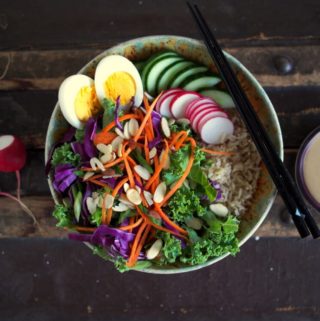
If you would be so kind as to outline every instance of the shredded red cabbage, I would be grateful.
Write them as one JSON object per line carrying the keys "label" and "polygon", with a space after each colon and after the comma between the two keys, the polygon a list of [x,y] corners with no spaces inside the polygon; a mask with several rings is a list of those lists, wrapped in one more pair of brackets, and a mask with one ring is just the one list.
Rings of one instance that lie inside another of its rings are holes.
{"label": "shredded red cabbage", "polygon": [[84,143],[84,150],[86,154],[89,158],[96,157],[97,155],[97,150],[94,145],[93,143],[93,139],[96,132],[97,126],[97,120],[93,118],[90,118],[87,122],[85,130]]}
{"label": "shredded red cabbage", "polygon": [[120,100],[120,96],[118,96],[116,100],[115,111],[115,119],[116,127],[120,129],[122,132],[123,130],[123,128],[120,122],[119,121],[119,116]]}
{"label": "shredded red cabbage", "polygon": [[84,144],[83,144],[79,142],[73,142],[70,144],[73,151],[75,153],[80,155],[81,159],[82,162],[90,160],[90,158],[86,153],[84,148]]}
{"label": "shredded red cabbage", "polygon": [[83,195],[81,209],[82,207],[81,215],[86,225],[89,221],[88,219],[90,215],[90,214],[87,207],[87,198],[92,196],[92,194],[96,189],[96,185],[93,184],[89,182],[86,182],[86,184],[85,191]]}
{"label": "shredded red cabbage", "polygon": [[77,179],[78,178],[74,173],[75,168],[72,165],[68,164],[60,164],[55,167],[55,171],[53,183],[54,189],[58,192],[64,193]]}

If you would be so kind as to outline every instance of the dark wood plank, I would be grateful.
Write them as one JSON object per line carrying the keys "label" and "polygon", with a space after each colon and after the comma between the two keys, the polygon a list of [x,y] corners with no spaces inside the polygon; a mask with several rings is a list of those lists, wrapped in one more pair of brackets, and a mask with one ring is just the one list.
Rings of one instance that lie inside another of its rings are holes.
{"label": "dark wood plank", "polygon": [[79,243],[50,239],[14,239],[0,240],[0,298],[1,320],[6,321],[96,320],[139,321],[152,320],[185,321],[194,320],[267,321],[271,320],[292,321],[317,321],[320,317],[320,308],[318,296],[320,253],[318,242],[311,240],[300,240],[291,238],[277,239],[250,240],[235,259],[230,257],[213,266],[188,274],[169,276],[152,275],[134,272],[119,274],[112,265],[91,254],[89,249]]}
{"label": "dark wood plank", "polygon": [[[102,51],[97,49],[71,50],[21,51],[0,52],[0,76],[1,74],[0,90],[32,90],[36,89],[47,90],[56,90],[65,77],[74,73],[78,72],[83,65],[92,59]],[[320,65],[316,63],[320,54],[320,46],[266,47],[229,47],[225,49],[237,58],[254,74],[263,86],[278,87],[315,85],[320,85]],[[293,71],[289,74],[284,76],[276,67],[274,59],[279,56],[284,56],[293,61]]]}
{"label": "dark wood plank", "polygon": [[[90,0],[83,0],[80,5],[76,0],[58,0],[51,3],[44,3],[40,0],[27,0],[22,3],[18,0],[2,0],[0,6],[1,17],[0,24],[0,49],[66,48],[71,48],[75,46],[104,48],[120,41],[140,36],[155,34],[177,34],[194,37],[199,37],[198,31],[193,22],[184,1],[180,0],[174,2],[167,0],[156,3],[149,1],[105,1],[101,0],[95,1],[94,6]],[[296,44],[317,42],[320,36],[319,23],[319,8],[317,0],[297,1],[270,1],[258,2],[253,0],[241,1],[231,0],[213,3],[208,0],[203,0],[198,2],[216,35],[220,39],[230,40],[234,39],[239,43],[286,43],[291,42]]]}
{"label": "dark wood plank", "polygon": [[[57,91],[7,91],[0,94],[0,111],[2,116],[0,119],[0,134],[6,133],[19,135],[26,144],[28,148],[44,148],[45,135],[51,113],[56,103],[57,97]],[[284,145],[287,147],[297,148],[309,132],[319,125],[320,113],[320,103],[319,86],[309,87],[265,88],[274,106],[279,118],[284,138]]]}

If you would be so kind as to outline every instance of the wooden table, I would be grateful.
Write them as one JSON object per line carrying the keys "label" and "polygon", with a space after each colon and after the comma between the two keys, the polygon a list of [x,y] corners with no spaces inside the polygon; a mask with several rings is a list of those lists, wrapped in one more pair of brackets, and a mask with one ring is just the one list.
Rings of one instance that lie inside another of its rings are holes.
{"label": "wooden table", "polygon": [[[320,320],[319,277],[320,251],[318,242],[311,239],[299,240],[281,199],[277,198],[267,220],[236,258],[229,258],[214,266],[193,273],[166,277],[149,275],[134,272],[123,275],[116,272],[112,266],[91,255],[87,248],[64,239],[65,233],[55,227],[55,222],[50,216],[53,205],[44,173],[44,141],[49,118],[57,99],[57,88],[65,77],[78,71],[82,65],[103,50],[119,42],[140,36],[158,34],[172,34],[199,38],[199,34],[183,1],[121,1],[57,0],[53,2],[37,0],[1,0],[0,7],[0,134],[15,134],[22,138],[28,149],[28,164],[22,172],[22,198],[32,209],[43,228],[41,235],[32,222],[11,200],[0,198],[0,320],[126,320],[250,320]],[[318,0],[294,1],[240,1],[212,1],[198,2],[217,37],[226,50],[247,66],[265,88],[274,105],[282,128],[285,150],[285,161],[292,172],[298,148],[307,134],[320,124],[320,4]],[[0,174],[0,190],[15,192],[15,178],[13,174]]]}

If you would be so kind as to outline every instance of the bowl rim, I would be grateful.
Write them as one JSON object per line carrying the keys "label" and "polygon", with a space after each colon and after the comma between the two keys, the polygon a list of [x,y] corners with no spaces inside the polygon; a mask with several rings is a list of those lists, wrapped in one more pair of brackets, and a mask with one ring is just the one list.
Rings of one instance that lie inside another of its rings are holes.
{"label": "bowl rim", "polygon": [[[223,51],[226,57],[231,64],[237,66],[245,76],[245,77],[259,93],[259,98],[263,101],[264,105],[268,106],[268,111],[273,120],[277,139],[279,144],[279,157],[283,160],[284,155],[283,138],[281,129],[278,118],[272,103],[267,94],[261,85],[249,70],[236,58],[225,51]],[[162,40],[174,39],[180,41],[184,41],[203,48],[205,50],[207,50],[203,42],[193,38],[174,35],[152,35],[148,36],[135,38],[119,43],[103,51],[88,62],[78,71],[78,75],[84,73],[86,69],[96,61],[105,56],[108,55],[109,51],[118,49],[129,46],[135,42],[158,42]],[[133,269],[133,270],[146,273],[157,274],[174,274],[190,272],[198,270],[216,263],[230,255],[230,253],[227,253],[219,257],[214,258],[202,264],[190,266],[163,268],[149,268],[138,270]],[[270,196],[269,202],[260,218],[250,230],[242,239],[239,243],[239,247],[246,243],[251,236],[256,232],[268,215],[277,194],[277,190],[273,184],[273,190]],[[45,145],[45,164],[48,160],[49,150],[49,129],[47,131]],[[56,204],[59,203],[50,178],[48,176],[48,182],[51,194]],[[59,104],[57,102],[51,115],[50,120],[48,125],[48,129],[54,120],[55,115],[58,111]],[[84,243],[89,247],[91,245]]]}

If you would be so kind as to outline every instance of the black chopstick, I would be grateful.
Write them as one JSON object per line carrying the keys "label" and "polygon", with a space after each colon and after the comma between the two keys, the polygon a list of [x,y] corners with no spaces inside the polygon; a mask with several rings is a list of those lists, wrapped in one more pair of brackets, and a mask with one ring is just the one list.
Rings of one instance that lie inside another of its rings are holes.
{"label": "black chopstick", "polygon": [[206,23],[197,6],[187,2],[192,14],[200,29],[203,35],[206,45],[211,56],[215,62],[220,73],[229,91],[241,116],[244,121],[251,136],[275,184],[285,203],[301,237],[306,237],[311,233],[314,238],[320,237],[320,231],[309,211],[303,199],[298,191],[294,181],[275,150],[268,135],[263,127],[252,106],[240,85],[215,38]]}

